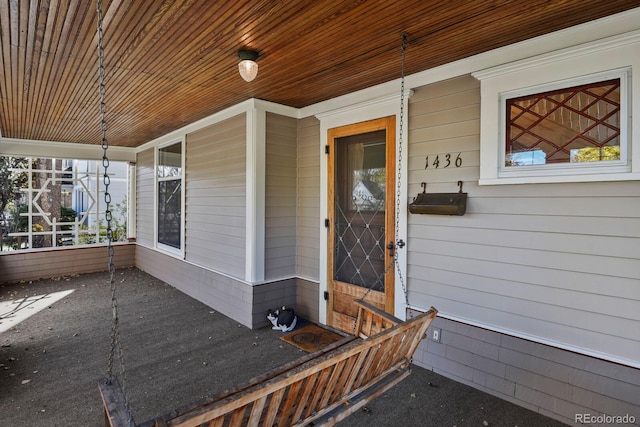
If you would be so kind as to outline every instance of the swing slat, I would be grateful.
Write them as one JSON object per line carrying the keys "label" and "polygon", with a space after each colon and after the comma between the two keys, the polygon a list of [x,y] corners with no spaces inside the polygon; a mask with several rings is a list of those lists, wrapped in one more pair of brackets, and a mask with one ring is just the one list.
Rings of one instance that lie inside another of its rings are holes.
{"label": "swing slat", "polygon": [[[343,419],[406,377],[410,372],[410,360],[437,312],[434,308],[410,320],[403,322],[362,301],[358,301],[358,315],[356,328],[359,338],[352,337],[326,350],[314,353],[257,377],[244,386],[237,387],[214,398],[192,404],[157,419],[146,422],[144,426],[186,426],[212,425],[229,426],[236,425],[301,426],[310,424],[331,426]],[[129,412],[115,406],[102,395],[107,419],[116,420],[108,424],[112,427],[128,426],[136,424],[117,424],[124,418],[111,416]],[[100,387],[101,392],[111,392]]]}
{"label": "swing slat", "polygon": [[358,308],[356,326],[354,334],[356,337],[363,338],[376,334],[382,331],[402,322],[401,320],[385,312],[377,307],[367,303],[359,299],[354,301],[354,302]]}

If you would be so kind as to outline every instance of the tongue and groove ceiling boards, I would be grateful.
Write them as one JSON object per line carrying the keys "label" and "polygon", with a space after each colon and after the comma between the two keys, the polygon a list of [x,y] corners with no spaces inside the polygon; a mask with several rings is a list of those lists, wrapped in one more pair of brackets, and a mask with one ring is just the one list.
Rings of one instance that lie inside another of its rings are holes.
{"label": "tongue and groove ceiling boards", "polygon": [[[409,0],[316,0],[174,0],[103,0],[109,140],[112,145],[134,147],[245,100],[257,98],[299,108],[399,78],[401,34],[408,33],[406,71],[407,75],[506,45],[637,7],[637,0],[577,0],[555,1],[459,0],[453,1]],[[11,0],[0,2],[0,133],[5,138],[99,144],[97,71],[96,6],[91,0]],[[243,48],[258,51],[259,77],[247,84],[237,73],[237,52]]]}

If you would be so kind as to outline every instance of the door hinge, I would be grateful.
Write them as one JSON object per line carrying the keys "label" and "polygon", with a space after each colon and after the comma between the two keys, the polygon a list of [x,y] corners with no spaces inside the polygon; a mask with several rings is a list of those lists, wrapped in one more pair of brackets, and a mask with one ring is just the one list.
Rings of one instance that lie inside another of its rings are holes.
{"label": "door hinge", "polygon": [[328,291],[324,291],[324,300],[327,301],[329,300],[329,293]]}
{"label": "door hinge", "polygon": [[325,145],[325,154],[327,154],[327,156],[330,152],[330,147],[329,145]]}
{"label": "door hinge", "polygon": [[328,228],[330,227],[330,221],[329,219],[325,219],[324,222],[325,227]]}

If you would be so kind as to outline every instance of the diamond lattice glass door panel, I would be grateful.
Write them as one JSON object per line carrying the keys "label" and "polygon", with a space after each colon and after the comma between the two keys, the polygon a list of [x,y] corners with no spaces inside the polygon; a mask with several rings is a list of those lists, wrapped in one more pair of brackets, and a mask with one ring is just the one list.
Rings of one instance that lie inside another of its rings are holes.
{"label": "diamond lattice glass door panel", "polygon": [[335,280],[384,291],[385,249],[385,189],[386,185],[385,150],[385,131],[377,131],[369,133],[339,138],[337,142],[337,164],[334,232],[335,236],[334,246],[335,258],[333,275]]}

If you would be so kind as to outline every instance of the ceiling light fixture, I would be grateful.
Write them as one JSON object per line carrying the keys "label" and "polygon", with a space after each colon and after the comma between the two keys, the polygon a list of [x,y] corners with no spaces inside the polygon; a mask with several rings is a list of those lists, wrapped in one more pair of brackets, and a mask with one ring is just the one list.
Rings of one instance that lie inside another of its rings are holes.
{"label": "ceiling light fixture", "polygon": [[240,75],[245,81],[250,82],[256,78],[258,71],[258,65],[255,61],[258,57],[258,53],[254,51],[248,50],[239,50],[238,55],[241,60],[238,65]]}

